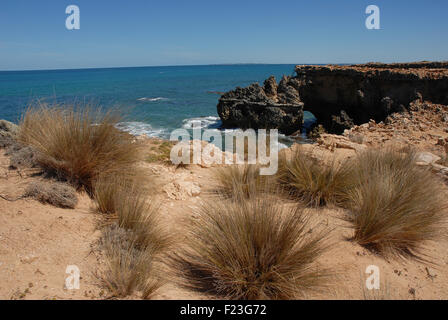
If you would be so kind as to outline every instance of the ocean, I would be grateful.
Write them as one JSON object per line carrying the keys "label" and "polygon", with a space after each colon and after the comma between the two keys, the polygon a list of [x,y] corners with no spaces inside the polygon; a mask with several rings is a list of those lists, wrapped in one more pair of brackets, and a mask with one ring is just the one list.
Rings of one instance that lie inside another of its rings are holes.
{"label": "ocean", "polygon": [[[0,71],[0,119],[18,122],[21,114],[32,102],[37,100],[48,103],[74,103],[79,104],[88,103],[106,110],[111,108],[120,111],[126,119],[118,127],[136,135],[145,134],[152,137],[168,138],[172,130],[179,128],[191,128],[193,121],[200,121],[203,128],[219,128],[220,122],[216,108],[220,96],[215,92],[225,92],[238,86],[243,87],[255,82],[262,84],[265,79],[272,75],[279,81],[283,75],[294,75],[294,65],[268,65],[250,64],[246,65],[217,65],[116,68],[36,71]],[[305,120],[310,120],[311,115],[306,113]]]}

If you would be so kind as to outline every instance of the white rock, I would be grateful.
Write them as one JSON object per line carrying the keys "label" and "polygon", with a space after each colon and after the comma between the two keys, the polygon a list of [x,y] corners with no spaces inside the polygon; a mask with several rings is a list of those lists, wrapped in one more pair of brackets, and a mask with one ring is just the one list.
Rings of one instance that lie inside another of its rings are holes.
{"label": "white rock", "polygon": [[441,159],[440,157],[429,152],[420,152],[416,154],[416,162],[421,163],[431,164],[436,162]]}

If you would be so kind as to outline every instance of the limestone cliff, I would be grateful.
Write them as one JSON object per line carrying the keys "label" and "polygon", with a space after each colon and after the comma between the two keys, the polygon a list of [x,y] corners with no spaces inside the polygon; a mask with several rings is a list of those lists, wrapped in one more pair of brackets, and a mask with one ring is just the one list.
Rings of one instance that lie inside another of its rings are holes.
{"label": "limestone cliff", "polygon": [[218,113],[222,120],[223,127],[258,128],[278,128],[282,133],[290,134],[301,129],[303,118],[303,109],[312,112],[328,132],[341,133],[346,129],[367,122],[371,119],[382,121],[390,114],[407,110],[411,102],[417,100],[430,101],[434,103],[448,105],[448,62],[419,62],[415,63],[383,64],[379,63],[346,66],[330,65],[323,66],[311,65],[296,66],[294,77],[283,77],[278,86],[272,76],[262,86],[254,84],[246,88],[238,88],[223,95],[218,103]]}
{"label": "limestone cliff", "polygon": [[321,124],[330,132],[339,133],[355,124],[361,124],[373,119],[379,122],[385,119],[390,113],[408,110],[410,102],[417,100],[425,100],[440,104],[448,104],[448,63],[424,63],[392,64],[373,64],[346,66],[297,66],[295,79],[300,83],[298,88],[305,110],[312,112]]}

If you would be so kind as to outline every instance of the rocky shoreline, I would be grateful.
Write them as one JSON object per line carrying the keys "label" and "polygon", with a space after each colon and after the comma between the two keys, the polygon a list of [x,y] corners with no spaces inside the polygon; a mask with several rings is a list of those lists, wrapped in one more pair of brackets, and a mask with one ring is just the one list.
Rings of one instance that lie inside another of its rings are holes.
{"label": "rocky shoreline", "polygon": [[301,101],[296,88],[297,83],[287,77],[283,77],[278,86],[275,79],[272,75],[270,78],[265,81],[262,88],[257,82],[246,88],[237,88],[234,90],[223,94],[220,99],[217,107],[219,115],[221,119],[223,128],[233,128],[237,127],[243,129],[253,128],[256,129],[277,129],[286,134],[292,134],[303,124],[303,104]]}
{"label": "rocky shoreline", "polygon": [[292,77],[283,77],[278,86],[272,76],[266,81],[262,87],[255,83],[247,88],[238,88],[222,95],[217,106],[218,113],[223,123],[223,127],[257,128],[278,128],[282,133],[289,134],[302,130],[304,109],[317,117],[317,125],[322,125],[327,132],[340,134],[356,125],[367,123],[372,119],[378,122],[384,121],[391,113],[409,111],[411,101],[429,101],[436,104],[448,105],[448,62],[420,62],[415,63],[382,64],[378,63],[345,66],[331,65],[298,65],[295,69],[296,75]]}

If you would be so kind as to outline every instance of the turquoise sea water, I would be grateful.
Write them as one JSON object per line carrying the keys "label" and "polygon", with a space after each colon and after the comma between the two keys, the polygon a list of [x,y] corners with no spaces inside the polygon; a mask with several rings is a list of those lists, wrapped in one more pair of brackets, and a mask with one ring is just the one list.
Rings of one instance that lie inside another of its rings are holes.
{"label": "turquoise sea water", "polygon": [[218,128],[220,123],[216,108],[220,96],[212,91],[224,92],[233,89],[237,86],[246,86],[254,82],[261,83],[272,74],[279,81],[282,75],[293,75],[295,65],[208,65],[206,66],[181,66],[93,69],[38,71],[0,72],[0,118],[15,122],[19,119],[21,113],[31,101],[38,99],[44,102],[89,102],[104,109],[113,108],[121,110],[127,120],[119,126],[132,133],[167,138],[172,130],[179,128],[191,128],[192,121],[200,120],[203,128]]}

